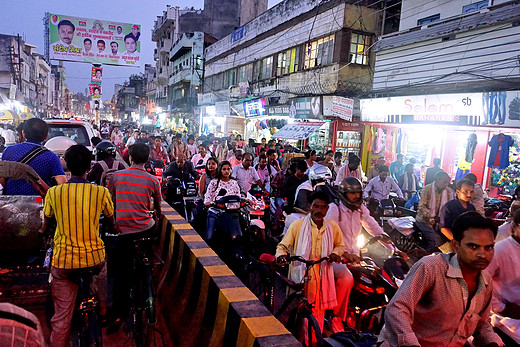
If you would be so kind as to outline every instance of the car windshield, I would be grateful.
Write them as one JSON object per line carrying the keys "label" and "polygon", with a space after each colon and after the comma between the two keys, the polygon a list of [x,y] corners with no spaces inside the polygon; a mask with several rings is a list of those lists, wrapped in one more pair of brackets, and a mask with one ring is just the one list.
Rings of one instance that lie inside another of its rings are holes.
{"label": "car windshield", "polygon": [[49,124],[49,135],[48,139],[59,136],[65,136],[73,140],[78,144],[86,146],[90,146],[90,140],[87,133],[86,129],[82,126],[78,124]]}

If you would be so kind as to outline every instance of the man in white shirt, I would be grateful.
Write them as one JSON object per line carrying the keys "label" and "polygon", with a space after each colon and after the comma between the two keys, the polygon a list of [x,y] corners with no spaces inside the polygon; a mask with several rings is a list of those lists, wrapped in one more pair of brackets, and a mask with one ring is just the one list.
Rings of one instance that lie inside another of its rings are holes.
{"label": "man in white shirt", "polygon": [[265,155],[260,155],[259,164],[256,165],[255,168],[267,191],[271,193],[271,181],[276,173],[277,173],[277,170],[272,166],[267,164],[267,156]]}
{"label": "man in white shirt", "polygon": [[116,147],[120,147],[122,145],[123,141],[123,133],[119,131],[119,127],[115,127],[111,135],[111,141]]}
{"label": "man in white shirt", "polygon": [[57,59],[67,57],[67,60],[78,61],[84,60],[83,59],[81,47],[75,47],[72,41],[74,37],[75,27],[71,21],[67,20],[63,20],[58,23],[58,33],[60,40],[52,44],[50,50],[51,59],[53,58]]}
{"label": "man in white shirt", "polygon": [[255,183],[259,185],[265,192],[267,192],[256,170],[251,166],[252,162],[252,157],[250,153],[244,154],[242,163],[234,167],[231,174],[232,178],[237,180],[242,192],[245,194],[247,194],[251,188],[252,184]]}
{"label": "man in white shirt", "polygon": [[494,256],[487,270],[493,278],[493,296],[491,304],[493,313],[491,317],[491,324],[514,340],[516,344],[512,343],[508,343],[504,340],[507,346],[520,345],[520,267],[516,265],[520,264],[520,212],[518,209],[514,214],[512,224],[512,235],[496,243],[494,249]]}
{"label": "man in white shirt", "polygon": [[[201,166],[205,167],[207,161],[211,156],[204,145],[199,145],[198,150],[199,148],[199,153],[195,154],[191,160],[195,167],[197,167]],[[200,164],[199,161],[202,160]]]}
{"label": "man in white shirt", "polygon": [[[371,216],[369,211],[363,204],[362,194],[363,190],[361,182],[357,178],[351,177],[347,177],[341,182],[339,187],[340,195],[340,200],[339,204],[333,202],[329,204],[329,208],[325,217],[337,223],[342,231],[345,247],[343,256],[348,263],[360,262],[359,251],[357,244],[357,238],[361,233],[363,228],[370,234],[374,236],[385,234],[375,219]],[[346,295],[343,299],[345,309],[336,314],[345,322],[347,315],[346,308],[348,307],[348,303],[350,292],[355,283],[351,273],[344,264],[346,271],[344,274],[346,291]],[[384,246],[393,249],[392,245]]]}
{"label": "man in white shirt", "polygon": [[363,182],[366,182],[366,177],[360,165],[361,161],[357,155],[351,154],[348,160],[338,171],[335,182],[335,185],[340,185],[344,178],[349,177],[354,177],[358,179]]}
{"label": "man in white shirt", "polygon": [[370,197],[379,201],[386,199],[388,199],[391,192],[395,192],[399,198],[403,198],[402,192],[395,181],[390,177],[389,179],[389,169],[387,165],[383,165],[379,167],[379,176],[372,178],[364,191],[364,198],[366,199]]}
{"label": "man in white shirt", "polygon": [[122,55],[124,56],[135,57],[139,55],[138,51],[137,50],[137,44],[134,36],[130,34],[129,34],[125,36],[124,41],[126,49],[126,50]]}

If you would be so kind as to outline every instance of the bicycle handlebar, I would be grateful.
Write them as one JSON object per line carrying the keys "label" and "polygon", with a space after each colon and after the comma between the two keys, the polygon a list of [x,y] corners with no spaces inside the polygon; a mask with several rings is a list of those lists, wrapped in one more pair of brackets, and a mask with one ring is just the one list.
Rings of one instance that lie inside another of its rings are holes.
{"label": "bicycle handlebar", "polygon": [[327,255],[327,257],[323,257],[318,260],[307,260],[301,256],[290,256],[288,259],[289,262],[298,261],[302,262],[303,263],[308,267],[310,267],[320,263],[324,261],[330,261],[330,259]]}

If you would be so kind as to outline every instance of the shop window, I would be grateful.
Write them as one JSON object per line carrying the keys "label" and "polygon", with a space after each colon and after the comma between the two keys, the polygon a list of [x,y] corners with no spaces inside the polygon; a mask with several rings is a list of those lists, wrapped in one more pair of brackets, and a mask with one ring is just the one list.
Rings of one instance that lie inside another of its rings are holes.
{"label": "shop window", "polygon": [[213,79],[214,87],[212,87],[216,90],[223,89],[223,73],[218,73],[220,74],[214,75],[214,81]]}
{"label": "shop window", "polygon": [[368,65],[369,63],[368,59],[370,43],[370,36],[356,33],[352,33],[351,36],[350,51],[350,55],[349,62],[353,64]]}
{"label": "shop window", "polygon": [[236,70],[234,67],[233,69],[227,70],[225,73],[225,87],[228,88],[236,84]]}
{"label": "shop window", "polygon": [[435,14],[437,15],[434,15],[419,19],[417,22],[417,26],[421,26],[429,24],[440,20],[440,14]]}
{"label": "shop window", "polygon": [[299,47],[296,47],[285,51],[278,54],[277,75],[278,76],[291,73],[298,71],[299,59]]}
{"label": "shop window", "polygon": [[462,10],[462,14],[464,14],[480,10],[480,9],[487,8],[489,4],[489,1],[487,0],[483,0],[485,1],[481,1],[467,5],[463,6]]}
{"label": "shop window", "polygon": [[308,69],[323,65],[327,65],[332,63],[333,59],[334,35],[332,35],[307,43],[305,48],[304,69]]}
{"label": "shop window", "polygon": [[259,72],[260,72],[259,76],[259,80],[267,79],[272,77],[273,63],[273,56],[272,56],[264,58],[260,62],[260,67]]}

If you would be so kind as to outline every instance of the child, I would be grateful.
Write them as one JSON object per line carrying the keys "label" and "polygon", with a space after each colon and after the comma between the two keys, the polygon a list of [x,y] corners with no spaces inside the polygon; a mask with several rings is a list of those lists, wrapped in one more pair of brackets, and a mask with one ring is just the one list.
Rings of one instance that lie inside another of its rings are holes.
{"label": "child", "polygon": [[56,231],[54,237],[54,246],[51,270],[52,278],[51,286],[55,312],[51,320],[52,329],[51,336],[51,346],[66,346],[70,345],[71,320],[73,315],[78,290],[80,269],[91,269],[95,275],[93,281],[99,302],[99,312],[101,324],[107,324],[106,292],[107,276],[105,260],[105,249],[104,244],[99,235],[99,217],[102,212],[105,216],[109,226],[115,231],[114,210],[110,194],[107,188],[91,184],[85,179],[91,164],[92,153],[83,145],[73,145],[67,150],[64,156],[67,166],[72,175],[70,180],[65,184],[53,187],[48,192],[45,199],[43,233],[47,230],[52,218],[56,220]]}

